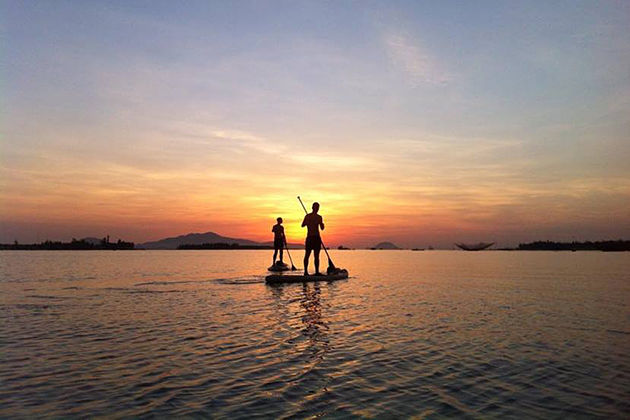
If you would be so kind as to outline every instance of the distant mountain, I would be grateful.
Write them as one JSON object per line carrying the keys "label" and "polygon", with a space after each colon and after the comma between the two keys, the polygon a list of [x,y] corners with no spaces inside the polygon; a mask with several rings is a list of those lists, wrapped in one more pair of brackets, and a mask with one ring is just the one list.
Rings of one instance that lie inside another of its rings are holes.
{"label": "distant mountain", "polygon": [[391,250],[402,249],[390,242],[382,242],[377,244],[372,248],[374,249]]}
{"label": "distant mountain", "polygon": [[[213,232],[207,232],[205,233],[191,233],[174,237],[167,238],[156,241],[147,242],[137,245],[137,248],[148,249],[177,249],[178,246],[183,245],[196,245],[222,243],[232,244],[235,243],[239,245],[252,246],[273,245],[273,241],[265,242],[257,242],[245,239],[226,237]],[[289,243],[289,248],[300,248],[302,245]]]}
{"label": "distant mountain", "polygon": [[201,245],[205,243],[236,243],[240,245],[260,245],[260,243],[244,239],[225,237],[213,232],[207,232],[205,233],[191,233],[174,237],[167,238],[156,241],[146,242],[138,245],[137,248],[152,249],[177,249],[178,246],[183,245]]}

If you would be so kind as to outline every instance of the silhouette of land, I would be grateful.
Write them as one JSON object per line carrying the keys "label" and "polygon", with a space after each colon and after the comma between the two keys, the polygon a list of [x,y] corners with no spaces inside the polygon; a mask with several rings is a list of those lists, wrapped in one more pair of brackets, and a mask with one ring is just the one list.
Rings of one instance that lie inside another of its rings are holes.
{"label": "silhouette of land", "polygon": [[[175,237],[171,237],[149,242],[138,244],[137,248],[142,249],[266,249],[273,248],[273,241],[263,242],[258,242],[246,239],[225,237],[214,232],[208,232],[204,233],[191,233]],[[263,248],[178,248],[181,246],[202,246],[206,244],[237,244],[242,246],[265,247]],[[298,249],[303,248],[303,244],[295,244],[289,243],[288,246],[291,249]]]}
{"label": "silhouette of land", "polygon": [[201,249],[214,250],[220,250],[243,249],[274,249],[273,246],[265,245],[241,245],[237,243],[206,243],[202,244],[184,244],[177,247],[178,250],[197,250]]}
{"label": "silhouette of land", "polygon": [[37,244],[20,244],[16,241],[12,244],[0,244],[0,250],[134,250],[134,243],[120,240],[120,239],[116,242],[110,242],[109,236],[97,242],[94,241],[94,238],[86,238],[78,240],[73,238],[71,242],[52,241],[48,240]]}
{"label": "silhouette of land", "polygon": [[538,241],[529,243],[521,244],[515,250],[536,250],[559,251],[570,251],[597,250],[607,252],[611,252],[630,251],[630,240],[611,240],[609,241],[597,241],[593,242],[589,241],[583,242],[566,242]]}
{"label": "silhouette of land", "polygon": [[[152,249],[193,250],[197,249],[218,250],[225,249],[229,250],[248,249],[273,249],[273,242],[257,242],[245,239],[235,239],[219,235],[213,232],[193,233],[136,245],[132,242],[119,240],[110,243],[109,236],[101,239],[92,237],[77,239],[73,238],[70,242],[55,241],[47,240],[41,243],[23,244],[16,242],[9,244],[0,244],[0,250],[133,250]],[[581,242],[574,241],[570,242],[538,241],[520,244],[515,248],[498,248],[498,250],[511,251],[598,251],[611,252],[630,251],[630,240],[618,240],[589,241]],[[368,249],[377,250],[390,250],[403,249],[390,242],[382,242]],[[289,249],[305,249],[303,244],[288,243]],[[349,249],[341,244],[337,249],[344,250]],[[413,248],[415,252],[425,248]],[[429,245],[428,250],[435,249]]]}
{"label": "silhouette of land", "polygon": [[391,242],[381,242],[372,247],[369,249],[376,250],[397,250],[401,249],[396,245]]}

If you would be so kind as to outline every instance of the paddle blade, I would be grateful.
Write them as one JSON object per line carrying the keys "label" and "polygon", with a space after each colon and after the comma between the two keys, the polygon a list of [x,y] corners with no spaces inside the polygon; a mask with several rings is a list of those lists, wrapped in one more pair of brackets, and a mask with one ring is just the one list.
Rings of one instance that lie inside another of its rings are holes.
{"label": "paddle blade", "polygon": [[329,260],[329,264],[327,269],[327,273],[330,274],[331,274],[337,271],[337,269],[332,262],[332,261]]}

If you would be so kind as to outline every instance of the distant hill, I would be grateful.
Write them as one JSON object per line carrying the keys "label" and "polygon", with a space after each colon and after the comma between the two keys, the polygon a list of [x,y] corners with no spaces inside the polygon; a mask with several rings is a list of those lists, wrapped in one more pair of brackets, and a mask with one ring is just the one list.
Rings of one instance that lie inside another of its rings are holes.
{"label": "distant hill", "polygon": [[213,232],[207,232],[205,233],[191,233],[175,237],[165,238],[160,240],[142,243],[137,246],[138,248],[151,249],[177,249],[178,246],[183,245],[201,245],[205,243],[236,243],[240,245],[259,245],[259,243],[244,239],[225,237]]}
{"label": "distant hill", "polygon": [[390,242],[381,242],[372,247],[372,249],[392,250],[401,249],[401,248]]}
{"label": "distant hill", "polygon": [[[147,242],[137,245],[137,248],[148,249],[176,249],[180,246],[185,245],[191,245],[214,244],[220,243],[227,244],[233,244],[235,243],[242,246],[273,246],[273,241],[265,242],[257,242],[245,239],[225,237],[214,232],[208,232],[204,233],[191,233],[174,237],[166,238],[156,241]],[[298,244],[291,244],[290,242],[289,247],[290,249],[303,247]]]}

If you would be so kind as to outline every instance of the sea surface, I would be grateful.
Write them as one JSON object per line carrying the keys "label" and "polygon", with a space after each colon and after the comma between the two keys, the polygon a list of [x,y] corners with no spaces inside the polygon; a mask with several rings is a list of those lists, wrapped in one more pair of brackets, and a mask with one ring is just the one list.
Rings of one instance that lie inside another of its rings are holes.
{"label": "sea surface", "polygon": [[[334,263],[350,270],[351,278],[342,281],[268,286],[263,282],[272,254],[266,250],[216,251],[0,251],[0,417],[110,417],[313,418],[612,418],[630,418],[630,253],[575,252],[333,251]],[[297,265],[301,266],[302,250],[291,252]]]}

